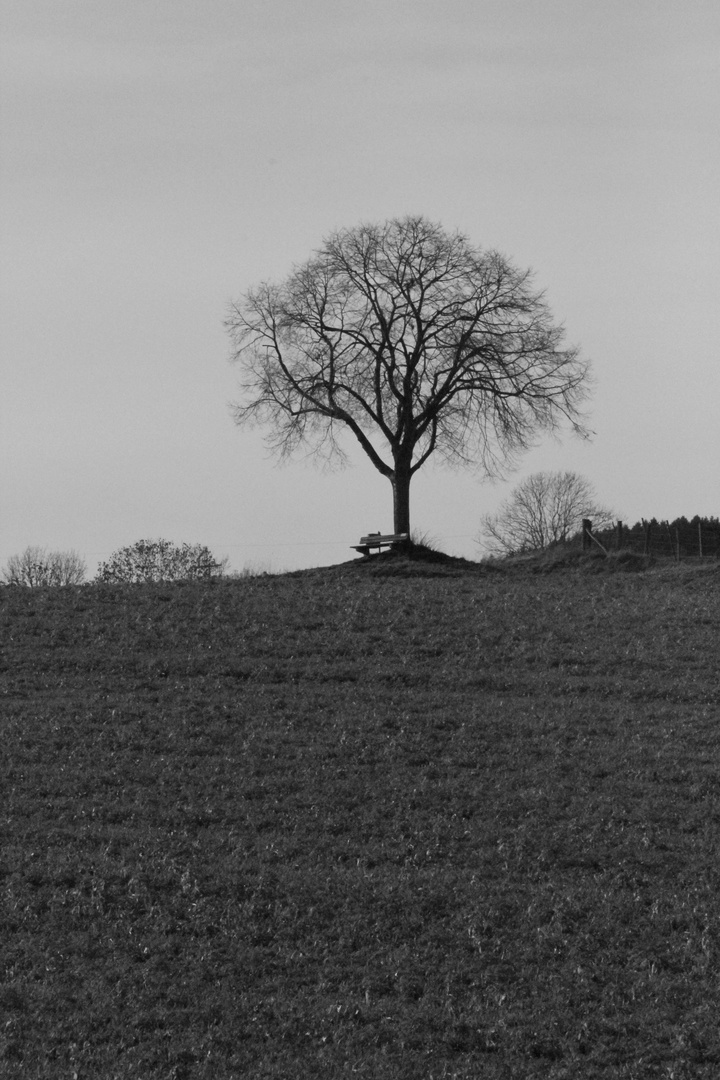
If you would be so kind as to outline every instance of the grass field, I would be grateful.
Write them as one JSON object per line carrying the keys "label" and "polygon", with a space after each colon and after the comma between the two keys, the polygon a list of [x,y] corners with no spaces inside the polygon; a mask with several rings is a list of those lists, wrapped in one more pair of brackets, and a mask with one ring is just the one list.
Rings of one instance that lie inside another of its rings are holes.
{"label": "grass field", "polygon": [[720,1073],[720,568],[717,563],[622,572],[622,562],[585,559],[541,573],[533,563],[505,570],[380,558],[320,571],[200,584],[0,590],[1,863],[0,1075],[13,1079],[294,1080],[358,1076],[382,1080],[453,1078],[716,1078]]}

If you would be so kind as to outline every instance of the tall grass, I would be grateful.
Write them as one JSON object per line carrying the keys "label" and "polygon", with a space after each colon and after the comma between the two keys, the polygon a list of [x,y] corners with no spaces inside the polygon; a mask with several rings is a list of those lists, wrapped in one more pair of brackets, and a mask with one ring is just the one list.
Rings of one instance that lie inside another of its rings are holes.
{"label": "tall grass", "polygon": [[718,663],[720,577],[714,567],[614,573],[565,566],[550,573],[468,569],[377,559],[330,570],[197,584],[0,591],[3,791],[0,1072],[12,1078],[193,1078],[416,1077],[711,1078],[720,1072],[718,1009],[720,925]]}

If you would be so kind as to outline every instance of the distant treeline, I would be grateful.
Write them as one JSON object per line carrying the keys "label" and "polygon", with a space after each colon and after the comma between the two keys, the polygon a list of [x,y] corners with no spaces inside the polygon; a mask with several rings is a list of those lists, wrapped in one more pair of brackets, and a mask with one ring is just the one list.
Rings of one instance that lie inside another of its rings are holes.
{"label": "distant treeline", "polygon": [[593,534],[607,550],[623,549],[660,557],[664,556],[679,559],[689,557],[709,557],[720,558],[720,520],[716,517],[696,517],[689,519],[683,516],[670,521],[653,519],[640,521],[631,526],[621,523],[597,531],[593,530]]}

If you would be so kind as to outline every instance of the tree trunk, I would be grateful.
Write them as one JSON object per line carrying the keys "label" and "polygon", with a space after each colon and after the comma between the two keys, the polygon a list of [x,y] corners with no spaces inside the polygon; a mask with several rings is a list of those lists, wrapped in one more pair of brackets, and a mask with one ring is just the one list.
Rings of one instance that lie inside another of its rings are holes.
{"label": "tree trunk", "polygon": [[409,468],[400,468],[396,467],[391,478],[393,493],[394,533],[399,534],[410,534],[410,505],[409,501],[411,473]]}

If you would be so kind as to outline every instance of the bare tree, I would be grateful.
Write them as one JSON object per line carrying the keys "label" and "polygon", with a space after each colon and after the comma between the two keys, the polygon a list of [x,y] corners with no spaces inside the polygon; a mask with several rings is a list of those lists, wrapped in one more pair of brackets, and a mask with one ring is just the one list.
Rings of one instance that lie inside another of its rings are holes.
{"label": "bare tree", "polygon": [[610,510],[598,504],[594,490],[590,482],[578,474],[568,471],[552,473],[541,472],[530,475],[517,486],[497,514],[484,516],[480,541],[487,550],[494,554],[506,555],[541,550],[557,543],[566,541],[580,530],[583,518],[590,518],[599,529],[609,524],[613,516]]}
{"label": "bare tree", "polygon": [[76,551],[56,552],[48,552],[45,548],[30,546],[20,555],[11,556],[3,573],[6,584],[30,587],[75,585],[83,583],[86,571],[86,563]]}
{"label": "bare tree", "polygon": [[233,357],[242,366],[244,399],[233,407],[236,423],[258,422],[269,427],[268,445],[284,458],[304,443],[321,457],[346,459],[338,440],[341,431],[350,431],[374,466],[392,484],[395,533],[410,532],[410,479],[434,453],[451,465],[477,464],[488,475],[499,473],[544,430],[555,430],[566,420],[575,431],[585,434],[580,409],[588,383],[588,368],[575,348],[562,349],[563,329],[554,323],[542,294],[533,289],[530,272],[517,270],[499,253],[473,248],[464,236],[450,233],[421,217],[409,217],[335,233],[281,284],[263,283],[232,306],[227,325],[233,344]]}
{"label": "bare tree", "polygon": [[100,564],[95,581],[109,583],[133,583],[206,579],[222,576],[225,572],[228,560],[217,561],[205,545],[184,543],[180,545],[161,539],[140,541],[114,552],[108,560]]}

